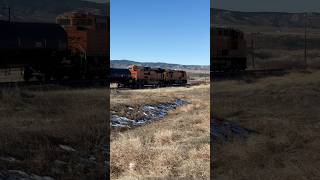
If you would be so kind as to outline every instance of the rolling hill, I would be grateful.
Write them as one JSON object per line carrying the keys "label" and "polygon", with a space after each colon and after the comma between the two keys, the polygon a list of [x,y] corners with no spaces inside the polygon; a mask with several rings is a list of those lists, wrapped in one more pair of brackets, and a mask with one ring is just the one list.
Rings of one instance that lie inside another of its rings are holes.
{"label": "rolling hill", "polygon": [[211,66],[193,65],[186,65],[174,64],[158,62],[139,62],[127,60],[111,60],[111,67],[114,68],[126,68],[130,65],[146,66],[147,67],[158,68],[177,69],[188,70],[207,71],[209,71],[210,67]]}
{"label": "rolling hill", "polygon": [[[0,7],[4,7],[9,6],[12,10],[12,16],[14,21],[37,22],[55,22],[56,16],[62,13],[67,11],[78,10],[86,10],[93,13],[98,14],[106,14],[107,10],[107,3],[102,3],[92,2],[81,0],[34,0],[30,1],[22,0],[0,0]],[[8,12],[4,9],[0,8],[0,20],[7,20]]]}
{"label": "rolling hill", "polygon": [[[227,25],[229,26],[233,25],[250,26],[256,26],[287,27],[305,27],[305,13],[298,13],[276,12],[244,12],[227,10],[219,9],[211,9],[211,24],[223,25]],[[308,13],[309,27],[316,28],[320,28],[320,13],[313,12]]]}

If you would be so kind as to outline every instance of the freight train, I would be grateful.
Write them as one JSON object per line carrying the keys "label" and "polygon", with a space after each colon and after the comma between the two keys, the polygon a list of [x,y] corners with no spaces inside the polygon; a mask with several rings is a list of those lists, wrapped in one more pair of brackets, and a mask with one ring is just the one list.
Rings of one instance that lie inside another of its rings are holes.
{"label": "freight train", "polygon": [[180,85],[182,86],[187,84],[187,74],[185,71],[179,70],[174,70],[158,68],[154,68],[132,65],[125,69],[117,69],[111,68],[110,71],[110,77],[111,83],[117,83],[119,88],[120,87],[137,88],[142,88],[148,85],[149,86],[163,87],[167,86]]}
{"label": "freight train", "polygon": [[231,28],[215,27],[211,27],[211,37],[210,41],[211,47],[211,72],[235,72],[244,71],[247,67],[247,61],[246,42],[243,32],[239,30]]}
{"label": "freight train", "polygon": [[34,77],[43,80],[79,79],[96,79],[107,78],[107,72],[109,65],[109,47],[107,47],[109,43],[109,17],[96,15],[86,12],[74,11],[59,15],[56,19],[56,23],[38,23],[18,22],[0,21],[0,68],[24,67],[23,77],[27,82]]}

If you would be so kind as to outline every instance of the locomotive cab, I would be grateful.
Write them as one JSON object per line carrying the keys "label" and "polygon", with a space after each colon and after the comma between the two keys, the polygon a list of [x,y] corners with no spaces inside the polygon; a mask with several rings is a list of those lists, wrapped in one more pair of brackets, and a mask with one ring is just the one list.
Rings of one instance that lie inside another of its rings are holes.
{"label": "locomotive cab", "polygon": [[109,56],[107,46],[109,40],[109,36],[107,32],[107,17],[93,14],[85,12],[76,11],[74,12],[68,12],[61,15],[56,18],[56,22],[62,26],[66,32],[68,36],[68,47],[72,61],[75,66],[74,70],[70,70],[72,74],[77,73],[81,76],[87,79],[96,78],[107,78],[107,70],[109,62]]}
{"label": "locomotive cab", "polygon": [[211,27],[211,67],[213,72],[241,71],[245,70],[247,66],[246,65],[247,58],[246,51],[246,42],[244,38],[244,33],[241,31],[236,29],[230,28],[215,27]]}

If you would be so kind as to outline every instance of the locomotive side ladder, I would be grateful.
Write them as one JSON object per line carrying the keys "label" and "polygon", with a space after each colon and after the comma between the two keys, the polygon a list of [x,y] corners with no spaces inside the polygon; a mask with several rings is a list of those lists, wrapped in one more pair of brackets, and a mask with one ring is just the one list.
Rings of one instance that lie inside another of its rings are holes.
{"label": "locomotive side ladder", "polygon": [[86,74],[87,72],[87,53],[85,49],[79,44],[80,56],[80,65],[82,73],[80,74]]}

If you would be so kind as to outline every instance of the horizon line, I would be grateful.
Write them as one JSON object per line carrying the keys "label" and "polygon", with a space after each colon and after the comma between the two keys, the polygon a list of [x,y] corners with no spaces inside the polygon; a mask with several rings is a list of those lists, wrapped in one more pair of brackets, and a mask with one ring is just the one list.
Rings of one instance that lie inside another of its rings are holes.
{"label": "horizon line", "polygon": [[220,8],[210,7],[210,12],[212,8],[213,9],[219,10],[232,11],[236,12],[253,13],[284,13],[293,14],[300,13],[298,14],[309,13],[320,13],[320,11],[285,11],[287,10],[279,11],[275,11],[259,10],[253,11],[255,10],[236,10],[232,8]]}
{"label": "horizon line", "polygon": [[153,61],[155,62],[149,61],[139,61],[135,60],[121,59],[110,59],[110,61],[131,61],[139,63],[157,63],[172,64],[180,65],[189,66],[194,66],[192,65],[199,66],[210,66],[210,64],[181,64],[172,62],[158,61]]}

